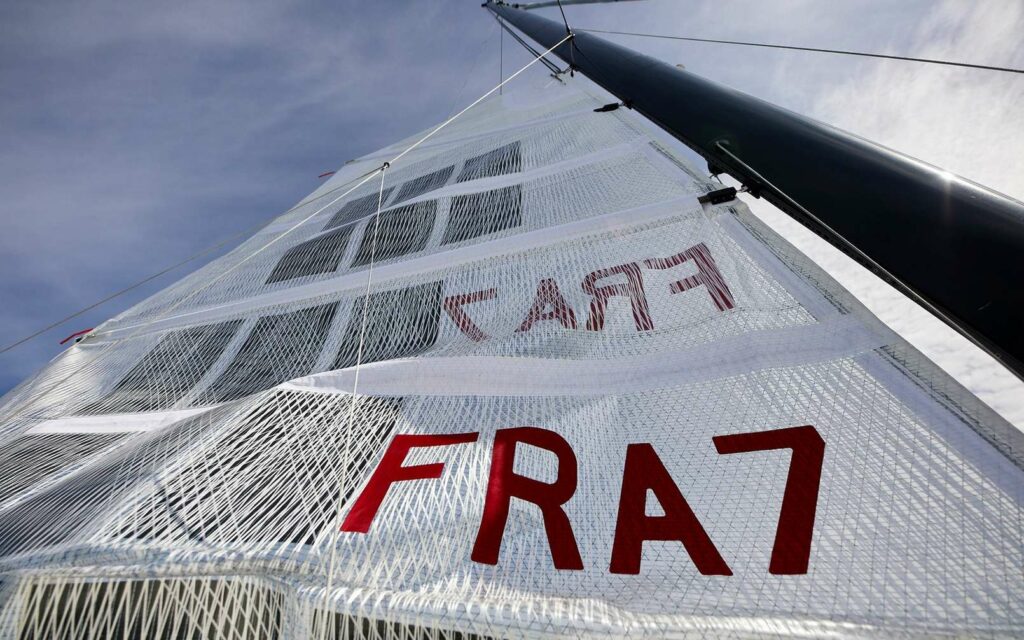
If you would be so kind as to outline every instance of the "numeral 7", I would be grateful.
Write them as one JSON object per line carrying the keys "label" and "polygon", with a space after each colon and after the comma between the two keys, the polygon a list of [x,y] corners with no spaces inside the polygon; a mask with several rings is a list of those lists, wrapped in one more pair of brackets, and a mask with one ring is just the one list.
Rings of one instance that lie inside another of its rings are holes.
{"label": "numeral 7", "polygon": [[792,449],[792,454],[769,569],[769,573],[783,575],[807,573],[825,445],[824,441],[813,426],[808,425],[777,430],[712,437],[718,454],[727,454],[784,449]]}

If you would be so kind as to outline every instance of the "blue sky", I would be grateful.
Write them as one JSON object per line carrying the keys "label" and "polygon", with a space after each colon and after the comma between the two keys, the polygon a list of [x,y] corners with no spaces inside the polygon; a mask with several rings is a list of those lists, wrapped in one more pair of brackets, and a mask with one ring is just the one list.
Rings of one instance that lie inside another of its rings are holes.
{"label": "blue sky", "polygon": [[[15,0],[0,5],[0,208],[5,230],[0,236],[0,322],[5,344],[223,238],[283,211],[318,186],[316,175],[439,121],[495,84],[498,77],[498,30],[476,0],[281,2],[114,2],[110,0],[30,2]],[[840,57],[616,37],[622,43],[737,88],[899,149],[1016,197],[1024,199],[1024,77]],[[644,2],[565,8],[573,26],[782,42],[801,45],[871,50],[1024,67],[1024,4],[1016,0],[900,0],[768,0],[648,0]],[[991,364],[987,358],[766,205],[757,202],[753,209],[828,269],[884,319],[1016,424],[1024,425],[1024,386]],[[59,340],[72,331],[95,325],[177,279],[165,277],[0,357],[0,393],[60,353]],[[506,71],[526,63],[526,55],[505,37]]]}

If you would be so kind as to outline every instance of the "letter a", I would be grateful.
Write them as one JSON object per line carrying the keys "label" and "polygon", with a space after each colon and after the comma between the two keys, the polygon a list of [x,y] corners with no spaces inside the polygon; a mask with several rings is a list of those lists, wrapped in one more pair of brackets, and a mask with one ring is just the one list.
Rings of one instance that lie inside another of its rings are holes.
{"label": "letter a", "polygon": [[[517,331],[522,332],[528,332],[536,322],[548,320],[557,319],[565,329],[576,329],[577,325],[574,312],[561,293],[556,281],[552,279],[542,279],[538,285],[534,301],[530,310]],[[550,306],[550,311],[545,310]]]}
{"label": "letter a", "polygon": [[[678,540],[682,543],[700,573],[704,575],[733,575],[729,568],[650,444],[643,443],[628,445],[610,568],[610,572],[620,574],[639,574],[644,540]],[[648,490],[652,490],[666,514],[662,516],[646,516],[646,495]]]}

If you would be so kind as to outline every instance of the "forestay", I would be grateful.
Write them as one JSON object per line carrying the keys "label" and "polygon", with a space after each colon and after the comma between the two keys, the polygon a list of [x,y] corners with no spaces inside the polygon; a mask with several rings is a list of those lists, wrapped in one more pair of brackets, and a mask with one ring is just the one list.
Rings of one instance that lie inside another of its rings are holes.
{"label": "forestay", "polygon": [[402,142],[345,166],[315,193],[232,252],[103,325],[4,398],[0,484],[1,630],[9,638],[375,637],[484,638],[568,636],[1018,636],[1024,633],[1021,435],[871,316],[827,275],[753,217],[741,201],[701,205],[699,196],[716,188],[626,109],[594,112],[604,102],[567,82],[489,99],[342,200],[343,186],[408,146]]}

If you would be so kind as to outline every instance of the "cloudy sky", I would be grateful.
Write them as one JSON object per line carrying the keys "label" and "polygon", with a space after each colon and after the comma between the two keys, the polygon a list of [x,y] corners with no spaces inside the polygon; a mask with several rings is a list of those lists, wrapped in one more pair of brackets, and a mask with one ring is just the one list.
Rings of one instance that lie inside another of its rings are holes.
{"label": "cloudy sky", "polygon": [[[499,31],[478,0],[270,2],[262,1],[115,2],[111,0],[13,0],[0,4],[0,217],[0,327],[4,345],[206,246],[283,211],[318,185],[316,175],[439,121],[495,84],[499,74]],[[896,148],[1015,197],[1024,200],[1024,76],[856,58],[612,36],[617,41],[749,93]],[[1017,0],[648,0],[641,3],[566,8],[573,26],[867,50],[1024,68],[1024,3]],[[965,341],[766,204],[753,202],[753,209],[826,268],[892,326],[1015,424],[1024,427],[1024,386]],[[169,276],[0,356],[0,393],[59,353],[58,341],[72,331],[93,326],[175,280]],[[518,69],[528,58],[505,37],[505,70]]]}

